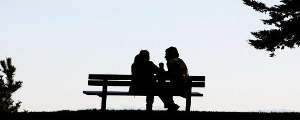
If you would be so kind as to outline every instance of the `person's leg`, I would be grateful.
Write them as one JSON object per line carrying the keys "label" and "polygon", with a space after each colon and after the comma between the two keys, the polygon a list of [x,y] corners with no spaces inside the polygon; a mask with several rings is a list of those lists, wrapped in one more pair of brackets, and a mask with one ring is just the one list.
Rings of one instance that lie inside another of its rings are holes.
{"label": "person's leg", "polygon": [[146,98],[146,111],[152,111],[152,107],[154,100],[154,96],[148,95]]}
{"label": "person's leg", "polygon": [[172,108],[171,109],[175,107],[179,107],[178,105],[174,103],[173,96],[169,94],[172,94],[174,89],[174,86],[160,86],[159,93],[163,94],[159,96],[159,97],[164,104],[164,108],[168,108],[168,109]]}
{"label": "person's leg", "polygon": [[174,86],[166,85],[163,83],[161,83],[161,84],[157,86],[156,92],[162,94],[159,97],[164,104],[164,108],[168,108],[168,110],[174,110],[176,111],[179,107],[178,105],[174,103],[173,96],[171,95],[174,89]]}
{"label": "person's leg", "polygon": [[178,105],[174,103],[173,96],[159,96],[162,101],[163,101],[165,109],[166,108],[168,108],[168,111],[177,111],[179,107]]}
{"label": "person's leg", "polygon": [[173,96],[159,96],[160,100],[161,99],[164,104],[164,108],[168,108],[168,106],[172,105],[170,104],[175,104],[173,100]]}

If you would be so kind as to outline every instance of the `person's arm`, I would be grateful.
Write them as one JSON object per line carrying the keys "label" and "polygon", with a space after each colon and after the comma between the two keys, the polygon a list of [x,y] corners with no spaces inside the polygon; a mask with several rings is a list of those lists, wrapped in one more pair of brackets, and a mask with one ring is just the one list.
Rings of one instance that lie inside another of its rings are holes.
{"label": "person's arm", "polygon": [[151,60],[151,64],[154,74],[158,74],[159,70],[159,69]]}
{"label": "person's arm", "polygon": [[134,64],[132,64],[131,69],[131,74],[134,75],[136,70],[135,69]]}
{"label": "person's arm", "polygon": [[181,65],[180,63],[179,67],[183,72],[183,76],[189,76],[188,70],[186,65],[182,59],[181,61]]}

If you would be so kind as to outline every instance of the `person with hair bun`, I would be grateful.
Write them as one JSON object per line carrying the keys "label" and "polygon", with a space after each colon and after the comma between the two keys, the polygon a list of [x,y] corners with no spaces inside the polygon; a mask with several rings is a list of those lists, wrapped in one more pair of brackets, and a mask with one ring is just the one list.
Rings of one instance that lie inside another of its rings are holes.
{"label": "person with hair bun", "polygon": [[[170,81],[172,85],[170,88],[165,88],[170,92],[174,93],[178,93],[181,97],[186,98],[186,95],[190,92],[188,84],[189,83],[186,78],[189,75],[187,67],[184,61],[180,58],[179,59],[179,54],[177,48],[172,46],[165,50],[165,58],[167,61],[167,65],[168,71],[166,71],[167,75],[170,77]],[[173,102],[175,104],[170,104],[172,105],[168,108],[172,111],[176,111],[179,107],[178,105]],[[167,99],[172,102],[173,100],[173,96],[166,96],[166,100]]]}

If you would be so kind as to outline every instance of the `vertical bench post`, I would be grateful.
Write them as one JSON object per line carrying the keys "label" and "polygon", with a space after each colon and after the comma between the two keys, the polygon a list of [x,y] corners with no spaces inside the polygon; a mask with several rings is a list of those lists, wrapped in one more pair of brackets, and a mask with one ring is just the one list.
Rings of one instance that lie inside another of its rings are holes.
{"label": "vertical bench post", "polygon": [[190,91],[186,98],[186,111],[190,111],[191,101],[191,96]]}
{"label": "vertical bench post", "polygon": [[106,110],[106,106],[107,92],[107,80],[105,80],[107,79],[103,80],[104,85],[102,87],[102,99],[101,106],[101,110],[104,110],[102,111]]}
{"label": "vertical bench post", "polygon": [[186,99],[186,111],[190,111],[191,101],[191,93],[192,89],[191,85],[191,81],[189,80],[187,84],[188,85],[188,89]]}

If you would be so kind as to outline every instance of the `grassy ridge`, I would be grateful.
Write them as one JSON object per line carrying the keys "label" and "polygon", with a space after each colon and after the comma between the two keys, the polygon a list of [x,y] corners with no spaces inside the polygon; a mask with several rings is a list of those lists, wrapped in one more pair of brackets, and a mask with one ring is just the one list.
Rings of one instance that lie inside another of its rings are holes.
{"label": "grassy ridge", "polygon": [[218,119],[225,120],[223,119],[253,120],[300,120],[300,113],[269,113],[247,112],[198,112],[194,111],[190,112],[180,111],[176,112],[158,111],[149,112],[145,111],[137,110],[111,110],[107,111],[91,110],[82,110],[78,111],[68,111],[46,112],[22,112],[11,115],[5,116],[9,119],[28,120],[43,120],[47,119],[64,120],[81,119],[85,120],[90,119],[132,119],[151,119],[155,120],[159,118],[160,119],[182,119],[184,120],[192,118],[196,120],[214,119]]}

